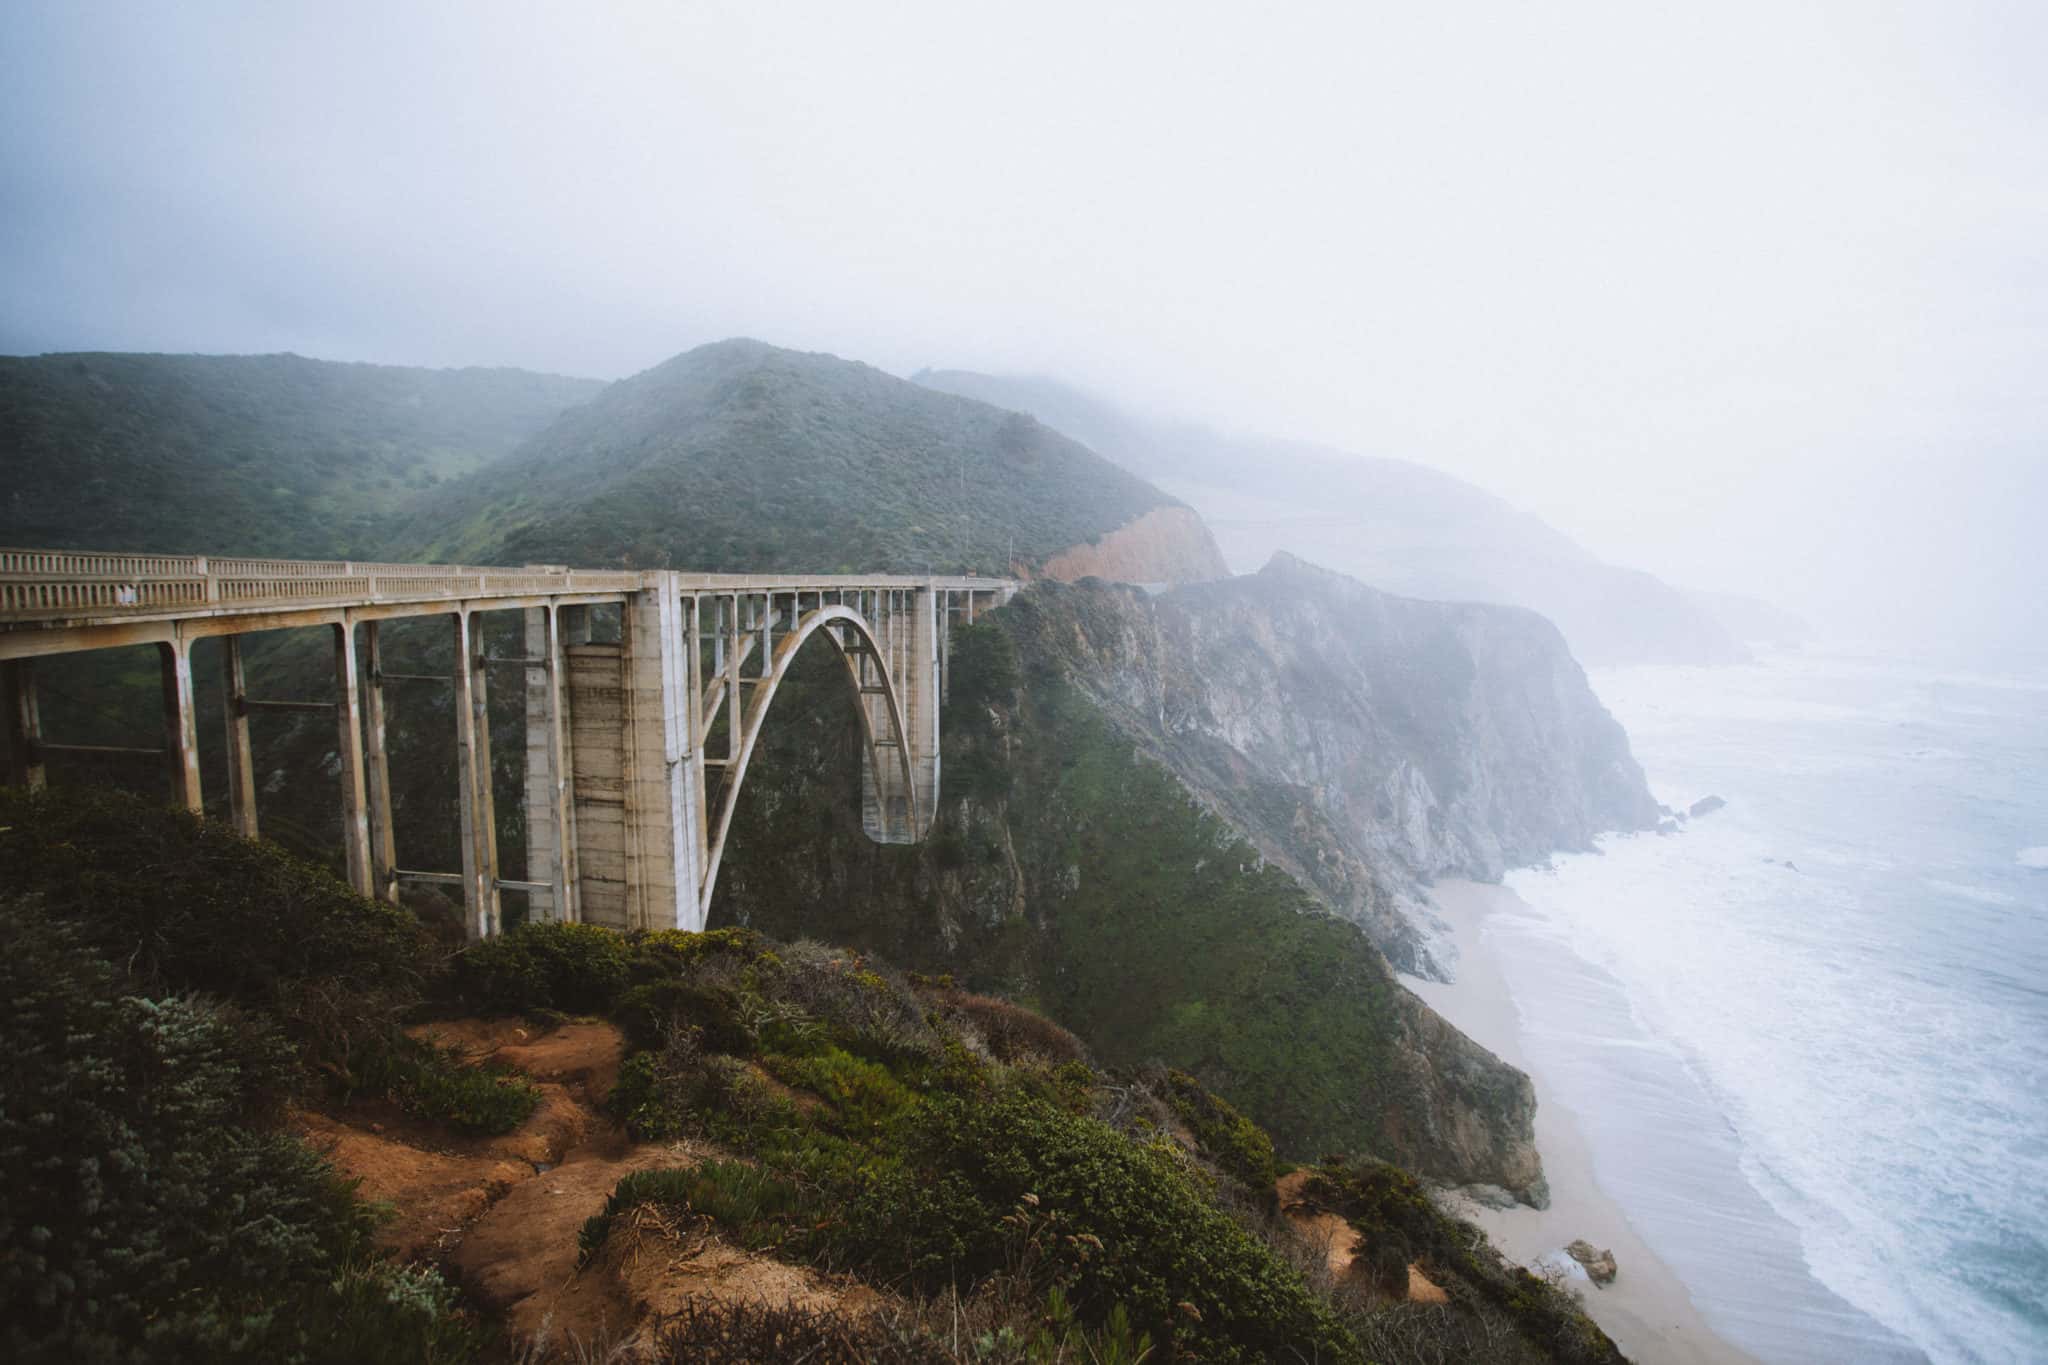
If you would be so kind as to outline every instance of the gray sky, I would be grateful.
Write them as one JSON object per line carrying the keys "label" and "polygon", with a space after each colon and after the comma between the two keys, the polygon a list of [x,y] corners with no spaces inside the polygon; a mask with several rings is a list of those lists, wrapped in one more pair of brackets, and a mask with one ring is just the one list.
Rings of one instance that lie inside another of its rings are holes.
{"label": "gray sky", "polygon": [[727,334],[833,351],[905,373],[925,364],[1057,374],[1156,410],[1429,462],[1510,497],[1606,556],[1688,584],[1762,592],[1805,608],[1885,601],[1851,622],[1944,628],[1952,605],[2047,632],[2048,353],[2048,6],[2027,3],[1383,4],[576,4],[116,5],[12,0],[0,10],[0,350],[269,351],[429,365],[511,364],[613,378]]}

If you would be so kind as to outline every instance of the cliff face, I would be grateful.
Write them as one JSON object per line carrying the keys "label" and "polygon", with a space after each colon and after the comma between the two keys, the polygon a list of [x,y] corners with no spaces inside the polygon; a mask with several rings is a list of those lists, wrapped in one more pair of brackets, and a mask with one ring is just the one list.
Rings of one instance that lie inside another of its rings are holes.
{"label": "cliff face", "polygon": [[1153,596],[1098,583],[1037,585],[957,642],[944,742],[945,800],[925,845],[882,848],[861,838],[853,798],[856,735],[829,661],[783,690],[741,802],[712,919],[861,945],[925,971],[947,971],[1047,1010],[1115,1064],[1161,1059],[1195,1072],[1274,1131],[1290,1153],[1365,1147],[1444,1180],[1493,1182],[1540,1200],[1542,1180],[1530,1133],[1535,1101],[1526,1078],[1456,1032],[1398,984],[1378,945],[1407,966],[1431,966],[1415,910],[1414,879],[1439,873],[1497,874],[1502,864],[1581,844],[1599,827],[1647,823],[1655,813],[1620,731],[1595,702],[1553,628],[1527,612],[1400,600],[1285,560],[1256,577]]}
{"label": "cliff face", "polygon": [[1658,812],[1619,725],[1601,707],[1554,626],[1532,613],[1512,608],[1404,600],[1281,555],[1259,574],[1093,612],[1091,630],[1059,641],[1073,676],[1212,805],[1253,837],[1262,852],[1316,890],[1335,910],[1365,927],[1399,967],[1435,975],[1417,883],[1448,874],[1496,881],[1508,866],[1541,861],[1553,851],[1584,849],[1601,830],[1653,828]]}
{"label": "cliff face", "polygon": [[1067,582],[1093,577],[1119,582],[1149,584],[1186,584],[1225,578],[1229,572],[1206,524],[1191,508],[1165,505],[1151,510],[1091,543],[1073,546],[1048,560],[1041,571],[1044,577]]}

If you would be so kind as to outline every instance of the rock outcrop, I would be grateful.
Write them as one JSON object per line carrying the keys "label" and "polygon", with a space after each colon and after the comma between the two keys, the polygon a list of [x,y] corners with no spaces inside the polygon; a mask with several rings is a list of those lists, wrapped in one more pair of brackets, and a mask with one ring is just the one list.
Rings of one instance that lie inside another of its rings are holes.
{"label": "rock outcrop", "polygon": [[1565,1253],[1584,1268],[1588,1277],[1597,1286],[1609,1285],[1617,1278],[1618,1270],[1613,1253],[1609,1250],[1596,1248],[1582,1238],[1568,1244],[1565,1248]]}
{"label": "rock outcrop", "polygon": [[1258,574],[1146,599],[1129,593],[1084,603],[1085,629],[1062,640],[1074,677],[1208,801],[1253,836],[1263,852],[1364,928],[1402,969],[1436,976],[1418,885],[1441,875],[1497,881],[1507,867],[1539,862],[1555,851],[1587,849],[1600,831],[1654,829],[1660,816],[1621,728],[1601,706],[1555,627],[1534,613],[1510,607],[1426,602],[1392,596],[1283,554]]}
{"label": "rock outcrop", "polygon": [[1071,583],[1087,576],[1134,584],[1183,584],[1205,582],[1226,577],[1229,572],[1206,524],[1191,508],[1170,505],[1155,508],[1088,544],[1073,546],[1045,562],[1041,576]]}

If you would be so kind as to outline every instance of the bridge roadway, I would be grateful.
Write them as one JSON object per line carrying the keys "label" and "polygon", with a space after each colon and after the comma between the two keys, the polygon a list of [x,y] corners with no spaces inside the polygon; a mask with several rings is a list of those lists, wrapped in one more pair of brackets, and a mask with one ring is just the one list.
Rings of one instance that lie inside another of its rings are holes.
{"label": "bridge roadway", "polygon": [[[863,827],[878,842],[915,842],[927,833],[940,792],[939,712],[948,688],[952,630],[1008,599],[1020,584],[1001,578],[882,575],[707,575],[672,571],[428,565],[0,549],[0,730],[7,737],[7,781],[33,787],[46,783],[46,754],[95,747],[52,742],[43,735],[34,661],[45,656],[138,645],[155,646],[162,671],[162,747],[118,752],[160,755],[174,801],[197,812],[203,807],[191,652],[200,639],[219,638],[230,817],[246,836],[260,832],[249,716],[262,711],[329,711],[335,716],[345,868],[358,891],[395,900],[404,881],[459,885],[472,938],[498,933],[505,889],[527,893],[532,917],[651,928],[704,926],[742,781],[777,691],[798,649],[817,635],[842,659],[863,726]],[[452,686],[462,869],[406,870],[399,864],[386,733],[386,687],[397,681]],[[498,863],[488,712],[491,667],[519,666],[525,681],[527,876],[504,878]],[[240,638],[255,631],[325,629],[335,661],[331,699],[271,701],[250,698]],[[454,642],[452,673],[429,677],[384,670],[380,624],[422,615],[447,617]],[[502,610],[522,613],[524,653],[510,658],[484,653],[481,617]]]}

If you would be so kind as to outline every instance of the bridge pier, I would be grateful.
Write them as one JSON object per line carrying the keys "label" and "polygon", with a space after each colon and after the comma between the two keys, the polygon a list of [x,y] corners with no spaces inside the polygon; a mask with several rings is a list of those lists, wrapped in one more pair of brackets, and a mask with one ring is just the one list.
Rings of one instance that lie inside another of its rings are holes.
{"label": "bridge pier", "polygon": [[178,633],[172,639],[159,643],[164,736],[163,754],[173,802],[197,814],[203,809],[199,768],[193,686],[190,662],[190,642]]}
{"label": "bridge pier", "polygon": [[571,690],[568,684],[565,637],[573,627],[587,640],[587,608],[559,608],[552,605],[526,609],[523,616],[526,657],[526,784],[524,797],[528,880],[549,888],[529,894],[530,918],[568,922],[579,919],[575,856],[577,843],[573,791],[574,758],[571,749]]}
{"label": "bridge pier", "polygon": [[39,701],[33,659],[25,659],[0,662],[0,719],[7,726],[9,763],[7,778],[9,784],[35,789],[45,788],[47,780],[42,750],[43,741]]}
{"label": "bridge pier", "polygon": [[238,832],[247,838],[258,838],[259,826],[256,805],[256,785],[245,672],[240,637],[230,633],[221,637],[224,699],[223,704],[231,820]]}
{"label": "bridge pier", "polygon": [[501,921],[501,900],[497,882],[495,823],[490,778],[488,730],[477,627],[466,604],[451,615],[454,638],[454,710],[457,728],[458,798],[466,929],[471,941],[496,936]]}
{"label": "bridge pier", "polygon": [[364,623],[364,718],[369,830],[369,852],[375,896],[395,904],[398,900],[398,889],[393,788],[390,776],[380,623],[373,620]]}
{"label": "bridge pier", "polygon": [[332,626],[334,645],[336,731],[342,813],[344,868],[350,886],[365,897],[379,894],[372,871],[370,824],[362,732],[358,661],[352,620],[344,613],[342,621]]}

